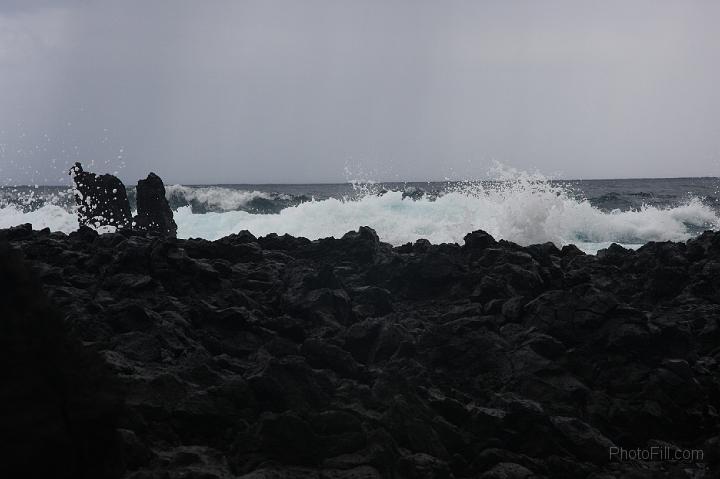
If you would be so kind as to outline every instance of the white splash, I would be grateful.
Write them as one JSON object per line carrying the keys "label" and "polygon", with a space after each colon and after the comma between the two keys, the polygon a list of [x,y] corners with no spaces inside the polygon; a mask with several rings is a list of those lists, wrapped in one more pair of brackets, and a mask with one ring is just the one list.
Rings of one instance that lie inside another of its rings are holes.
{"label": "white splash", "polygon": [[590,251],[603,246],[590,244],[617,242],[636,246],[649,241],[686,240],[692,236],[686,225],[710,229],[717,228],[718,218],[712,210],[695,199],[675,208],[663,209],[648,207],[635,211],[605,213],[593,207],[587,201],[580,201],[561,195],[551,189],[534,188],[530,185],[515,185],[505,188],[447,193],[435,200],[402,198],[402,192],[392,191],[380,196],[366,196],[354,201],[331,199],[309,202],[283,209],[278,215],[256,215],[241,211],[195,215],[188,207],[180,208],[175,215],[180,238],[199,237],[213,240],[246,229],[259,236],[271,233],[288,234],[315,239],[332,236],[338,237],[365,224],[374,228],[382,240],[397,245],[423,238],[435,243],[462,243],[465,235],[472,230],[483,229],[498,239],[502,238],[524,245],[551,241],[559,245],[571,243],[588,244]]}
{"label": "white splash", "polygon": [[21,208],[11,205],[0,208],[0,228],[7,228],[18,225],[28,223],[32,224],[33,228],[37,230],[49,228],[53,231],[61,231],[65,233],[69,233],[78,229],[78,222],[76,214],[56,205],[48,204],[35,210],[27,212],[23,212]]}
{"label": "white splash", "polygon": [[[591,254],[613,242],[635,248],[649,241],[685,241],[704,229],[717,229],[720,221],[714,210],[697,198],[689,198],[684,203],[668,208],[645,206],[636,210],[603,212],[564,187],[550,182],[541,175],[502,169],[494,175],[501,180],[493,183],[471,182],[460,184],[436,198],[427,197],[403,198],[403,191],[380,193],[382,189],[366,182],[359,186],[362,193],[351,199],[337,199],[313,200],[283,209],[279,214],[255,214],[236,210],[254,197],[271,197],[265,193],[218,187],[185,187],[177,185],[168,187],[168,196],[181,193],[187,199],[195,199],[220,211],[194,215],[189,206],[179,208],[175,213],[179,238],[197,237],[212,240],[246,229],[259,237],[270,233],[287,234],[315,239],[332,236],[337,237],[364,225],[374,228],[383,241],[398,245],[424,238],[434,243],[462,243],[465,235],[473,230],[484,229],[498,239],[505,239],[524,245],[550,241],[559,246],[572,242]],[[36,230],[46,227],[67,233],[78,228],[75,212],[49,203],[33,211],[25,212],[13,205],[0,206],[0,228],[31,222]]]}

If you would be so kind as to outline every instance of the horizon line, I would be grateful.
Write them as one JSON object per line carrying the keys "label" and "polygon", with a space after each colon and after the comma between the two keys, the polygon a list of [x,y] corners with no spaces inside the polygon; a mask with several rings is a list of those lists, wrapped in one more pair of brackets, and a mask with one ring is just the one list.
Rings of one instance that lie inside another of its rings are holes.
{"label": "horizon line", "polygon": [[[306,183],[307,182],[259,182],[255,183],[251,182],[241,183],[200,183],[166,182],[163,180],[166,186],[170,185],[193,186],[234,186],[243,185],[266,186],[281,185],[286,186],[309,185],[337,185],[352,184],[354,181],[329,182],[331,181]],[[569,182],[582,181],[617,181],[640,180],[671,180],[694,179],[720,179],[720,176],[689,176],[667,177],[653,177],[587,178],[545,178],[549,181],[565,181]],[[355,183],[366,184],[403,183],[443,183],[483,181],[506,181],[501,179],[486,178],[469,180],[457,179],[427,180],[376,180],[358,181]],[[1,185],[0,188],[35,187],[53,187],[72,186],[64,184],[38,184],[5,185]],[[134,186],[136,185],[128,184],[124,186]]]}

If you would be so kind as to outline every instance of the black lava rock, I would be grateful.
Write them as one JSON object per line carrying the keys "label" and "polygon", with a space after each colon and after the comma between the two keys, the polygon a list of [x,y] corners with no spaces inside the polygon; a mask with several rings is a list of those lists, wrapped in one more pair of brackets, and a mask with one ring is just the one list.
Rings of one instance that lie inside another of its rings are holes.
{"label": "black lava rock", "polygon": [[0,368],[0,477],[57,478],[75,478],[120,477],[124,468],[121,442],[117,430],[123,404],[120,390],[104,361],[99,355],[83,347],[78,340],[69,336],[60,312],[50,304],[40,286],[16,252],[4,244],[0,245]]}
{"label": "black lava rock", "polygon": [[[597,255],[586,255],[573,246],[535,245],[524,248],[479,231],[467,235],[464,245],[433,245],[424,240],[393,249],[366,226],[337,239],[312,240],[274,235],[257,238],[246,231],[217,241],[182,240],[130,231],[99,235],[88,227],[64,237],[24,226],[0,231],[0,238],[25,254],[25,267],[11,254],[2,253],[0,337],[0,450],[28,477],[37,471],[48,477],[114,477],[126,470],[126,477],[259,478],[494,478],[717,477],[720,386],[720,233],[708,232],[686,243],[652,243],[636,251],[613,246]],[[650,450],[659,447],[664,451],[704,451],[692,460],[618,461],[609,456],[611,448]],[[173,233],[166,212],[153,210],[155,232]],[[161,182],[150,177],[149,204],[163,197]],[[42,280],[44,293],[28,278],[27,267]],[[120,408],[117,387],[126,400]]]}
{"label": "black lava rock", "polygon": [[134,217],[134,230],[151,232],[173,237],[177,235],[177,226],[174,220],[172,211],[166,198],[164,185],[160,177],[151,172],[145,180],[139,180],[136,191],[137,199],[137,210],[138,214]]}
{"label": "black lava rock", "polygon": [[102,226],[109,226],[121,228],[129,227],[132,219],[129,202],[124,184],[117,177],[108,174],[98,175],[84,171],[81,164],[77,162],[70,170],[75,186],[74,198],[78,207],[78,219],[81,226],[87,225],[95,227]]}

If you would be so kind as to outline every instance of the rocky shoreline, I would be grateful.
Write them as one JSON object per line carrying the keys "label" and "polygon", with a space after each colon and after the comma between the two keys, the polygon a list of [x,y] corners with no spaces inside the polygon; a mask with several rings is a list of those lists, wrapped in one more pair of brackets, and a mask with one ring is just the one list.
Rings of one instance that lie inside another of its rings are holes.
{"label": "rocky shoreline", "polygon": [[[560,249],[551,244],[521,247],[477,231],[466,236],[464,245],[433,245],[424,241],[393,248],[366,226],[339,239],[310,240],[274,235],[258,238],[245,231],[216,241],[174,239],[129,231],[99,235],[85,226],[70,235],[33,230],[27,225],[0,232],[0,255],[3,309],[0,344],[3,368],[3,468],[23,467],[23,477],[231,478],[586,478],[717,477],[720,473],[720,365],[720,233],[708,232],[686,243],[650,243],[635,252],[614,245],[593,257],[570,245]],[[612,450],[638,451],[700,452],[687,461],[617,459]]]}

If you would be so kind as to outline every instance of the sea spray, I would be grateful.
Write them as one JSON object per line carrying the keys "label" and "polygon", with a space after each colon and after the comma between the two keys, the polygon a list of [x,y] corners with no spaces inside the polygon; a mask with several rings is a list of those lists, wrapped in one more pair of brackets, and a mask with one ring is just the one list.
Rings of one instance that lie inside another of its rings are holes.
{"label": "sea spray", "polygon": [[273,233],[294,235],[315,239],[332,236],[337,237],[362,225],[367,225],[375,229],[382,240],[397,245],[425,238],[434,243],[462,243],[462,239],[470,230],[483,229],[499,239],[506,239],[523,245],[551,241],[557,244],[614,242],[639,245],[649,241],[680,241],[690,238],[699,230],[713,229],[719,220],[713,210],[695,199],[673,208],[661,209],[649,206],[637,211],[604,213],[586,202],[552,195],[473,195],[456,192],[448,193],[435,199],[422,198],[414,200],[402,197],[402,192],[392,191],[379,196],[368,196],[350,202],[332,198],[320,201],[312,201],[284,209],[278,215],[258,215],[240,211],[196,215],[187,207],[177,209],[178,235],[185,238],[198,237],[214,240],[245,228],[258,236]]}
{"label": "sea spray", "polygon": [[595,206],[570,184],[551,181],[539,173],[529,173],[497,165],[491,174],[495,180],[456,182],[444,184],[440,192],[408,196],[405,188],[397,186],[389,192],[386,185],[365,179],[352,182],[353,195],[304,202],[284,209],[277,215],[255,215],[242,211],[229,211],[221,214],[193,215],[188,208],[179,208],[177,214],[180,237],[201,237],[213,240],[246,228],[258,236],[271,233],[288,234],[315,239],[332,236],[337,237],[362,225],[368,225],[375,229],[382,240],[397,245],[425,238],[434,243],[462,243],[462,238],[470,231],[482,228],[494,236],[524,245],[549,241],[559,245],[575,243],[591,252],[615,242],[636,247],[650,241],[685,240],[704,230],[717,228],[719,221],[716,211],[697,197],[690,196],[669,207],[642,205],[636,209],[605,211]]}
{"label": "sea spray", "polygon": [[[715,203],[702,195],[713,196],[715,180],[625,180],[575,183],[551,181],[541,175],[500,168],[494,174],[492,181],[469,181],[438,183],[386,184],[365,180],[343,185],[276,185],[272,191],[261,185],[247,187],[225,186],[169,186],[167,191],[181,238],[197,237],[212,240],[246,229],[259,236],[271,233],[288,234],[314,239],[332,236],[338,237],[363,225],[373,227],[383,241],[398,245],[424,238],[434,243],[461,243],[468,232],[481,228],[499,239],[506,239],[523,245],[551,241],[558,245],[573,243],[591,253],[614,242],[629,246],[638,246],[650,241],[683,241],[707,229],[716,229],[720,223]],[[0,229],[30,222],[37,229],[45,228],[68,233],[77,229],[77,219],[66,189],[16,187],[12,189],[0,189]],[[616,193],[629,181],[634,181],[651,193]],[[613,202],[641,199],[642,202],[621,208],[607,208],[604,203],[606,196]],[[696,195],[687,194],[689,181],[696,181]],[[669,186],[678,192],[674,195],[666,194]],[[596,192],[592,198],[585,197],[588,190]],[[133,188],[127,188],[132,202]],[[663,194],[652,194],[654,187]]]}

